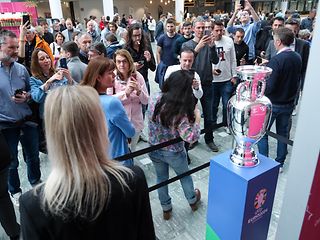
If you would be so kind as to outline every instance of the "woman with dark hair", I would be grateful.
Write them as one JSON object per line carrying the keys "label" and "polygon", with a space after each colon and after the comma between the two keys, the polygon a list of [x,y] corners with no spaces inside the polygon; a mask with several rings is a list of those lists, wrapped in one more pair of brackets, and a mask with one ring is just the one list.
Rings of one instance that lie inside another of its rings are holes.
{"label": "woman with dark hair", "polygon": [[[51,163],[51,171],[45,183],[22,195],[20,201],[21,232],[23,240],[54,239],[80,239],[155,240],[155,236],[146,179],[142,170],[135,166],[129,169],[112,160],[107,156],[108,144],[107,130],[105,116],[101,108],[97,91],[91,87],[85,86],[67,86],[51,92],[48,96],[45,106],[45,121],[48,146],[48,158]],[[106,75],[113,75],[108,71]]]}
{"label": "woman with dark hair", "polygon": [[69,70],[60,68],[57,72],[53,67],[53,64],[50,57],[45,50],[40,48],[36,48],[32,53],[31,62],[31,69],[32,77],[30,78],[31,96],[34,101],[40,104],[39,108],[40,118],[43,119],[44,105],[45,99],[48,92],[49,91],[61,86],[69,84],[70,85],[74,84],[74,82],[70,75]]}
{"label": "woman with dark hair", "polygon": [[116,64],[115,94],[119,98],[123,105],[125,109],[129,119],[133,124],[135,128],[136,133],[134,137],[132,137],[130,146],[132,151],[135,151],[136,146],[139,139],[140,134],[144,127],[144,123],[142,111],[142,105],[147,105],[149,97],[146,85],[143,77],[140,73],[136,71],[134,63],[132,58],[129,52],[125,49],[121,49],[117,50],[114,56]]}
{"label": "woman with dark hair", "polygon": [[[193,97],[192,84],[194,78],[193,74],[186,70],[180,70],[171,74],[165,82],[161,93],[150,101],[148,113],[149,125],[149,144],[154,145],[179,137],[187,142],[192,143],[198,140],[200,135],[200,112],[197,108],[195,102],[195,98]],[[169,176],[169,166],[173,168],[177,175],[179,175],[189,170],[184,142],[177,143],[149,153],[149,156],[152,161],[156,171],[157,179],[157,183],[168,180]],[[200,200],[201,196],[199,188],[194,190],[193,181],[190,175],[180,180],[185,196],[193,211],[197,211],[197,204]],[[172,208],[171,199],[168,193],[168,185],[158,189],[158,195],[163,211],[163,218],[168,221],[171,217]]]}
{"label": "woman with dark hair", "polygon": [[65,36],[60,32],[57,32],[54,36],[54,43],[53,41],[50,45],[50,48],[54,57],[54,66],[58,65],[57,64],[57,62],[60,57],[60,53],[62,48],[62,46],[65,40]]}
{"label": "woman with dark hair", "polygon": [[[109,153],[111,158],[115,158],[129,153],[128,142],[128,138],[135,136],[135,131],[134,127],[128,118],[124,108],[120,100],[113,96],[106,95],[107,89],[113,89],[114,83],[115,73],[114,75],[115,64],[113,61],[103,57],[98,57],[90,60],[83,79],[80,84],[90,86],[96,89],[99,94],[100,101],[107,120],[108,128],[108,134],[110,142],[110,149]],[[126,166],[133,166],[133,159],[128,160],[122,161],[122,164]]]}

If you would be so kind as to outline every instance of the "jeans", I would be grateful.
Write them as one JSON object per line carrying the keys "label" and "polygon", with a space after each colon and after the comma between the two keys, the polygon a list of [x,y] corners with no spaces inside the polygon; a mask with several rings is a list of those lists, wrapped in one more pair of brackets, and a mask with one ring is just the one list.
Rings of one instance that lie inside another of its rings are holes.
{"label": "jeans", "polygon": [[[156,171],[157,177],[157,183],[160,183],[169,179],[169,166],[172,167],[176,174],[179,175],[189,170],[188,167],[187,159],[185,150],[180,152],[173,152],[162,150],[155,150],[157,151],[150,152],[149,156],[152,161]],[[196,197],[192,178],[190,175],[180,179],[180,180],[185,196],[189,204],[193,204],[197,201]],[[165,186],[158,189],[158,194],[160,202],[164,211],[168,211],[168,210],[172,209],[171,198],[168,192],[168,185]]]}
{"label": "jeans", "polygon": [[33,126],[24,125],[20,127],[7,128],[2,130],[4,136],[9,146],[12,160],[9,168],[8,182],[9,192],[12,194],[14,194],[22,191],[20,187],[20,181],[18,171],[19,160],[18,159],[18,143],[20,139],[25,155],[25,160],[27,165],[27,169],[28,179],[31,185],[37,184],[40,180],[41,174],[40,170],[39,149],[39,144],[38,131],[37,127]]}
{"label": "jeans", "polygon": [[3,228],[8,236],[13,237],[18,236],[20,233],[20,227],[16,220],[16,217],[13,205],[10,199],[8,191],[7,179],[8,175],[8,168],[7,168],[0,170],[0,222]]}
{"label": "jeans", "polygon": [[[275,120],[276,122],[276,133],[286,138],[288,138],[290,129],[289,128],[289,123],[294,106],[293,104],[287,105],[274,105],[273,103],[272,108],[272,114],[269,126],[269,131]],[[281,167],[284,164],[287,153],[288,153],[287,148],[287,144],[277,141],[277,156],[275,160],[280,163]],[[258,143],[258,148],[260,153],[268,157],[269,151],[268,141],[268,137],[269,136],[265,135],[264,136]]]}
{"label": "jeans", "polygon": [[211,142],[213,142],[213,134],[212,130],[213,126],[212,111],[212,106],[213,96],[212,83],[209,85],[204,85],[202,86],[203,90],[203,95],[200,101],[201,101],[202,108],[203,112],[204,120],[204,125],[205,133],[204,137],[205,141],[207,144]]}
{"label": "jeans", "polygon": [[222,98],[223,114],[223,122],[224,126],[227,126],[227,104],[234,90],[234,86],[232,82],[231,81],[228,81],[224,82],[219,82],[213,83],[213,98],[212,109],[213,123],[216,124],[217,122],[217,117],[218,107],[220,102],[220,98]]}

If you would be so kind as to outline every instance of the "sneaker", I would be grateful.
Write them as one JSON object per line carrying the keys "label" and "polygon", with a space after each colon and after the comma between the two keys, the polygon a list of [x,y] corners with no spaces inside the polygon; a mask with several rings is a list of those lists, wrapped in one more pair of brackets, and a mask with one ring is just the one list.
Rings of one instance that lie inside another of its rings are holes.
{"label": "sneaker", "polygon": [[283,167],[280,167],[279,169],[279,173],[283,173]]}
{"label": "sneaker", "polygon": [[296,116],[297,114],[297,112],[296,108],[295,108],[292,113],[292,116]]}
{"label": "sneaker", "polygon": [[230,131],[228,127],[224,127],[224,131],[228,134],[231,135]]}
{"label": "sneaker", "polygon": [[200,190],[196,188],[195,191],[196,198],[196,202],[192,204],[190,204],[190,208],[191,206],[192,211],[196,211],[198,208],[197,203],[198,205],[198,203],[201,199],[201,194]]}
{"label": "sneaker", "polygon": [[10,197],[12,202],[15,206],[19,207],[19,199],[22,194],[22,192],[18,192],[14,194],[12,194],[9,192]]}
{"label": "sneaker", "polygon": [[213,142],[207,143],[207,145],[210,149],[210,150],[214,152],[218,152],[219,150],[215,143],[214,144],[214,140]]}
{"label": "sneaker", "polygon": [[199,142],[197,141],[189,145],[188,150],[192,150],[193,148],[199,144]]}
{"label": "sneaker", "polygon": [[144,133],[142,132],[139,137],[139,141],[148,142],[148,140]]}
{"label": "sneaker", "polygon": [[172,214],[172,208],[166,211],[163,211],[163,219],[165,220],[169,220],[171,218]]}

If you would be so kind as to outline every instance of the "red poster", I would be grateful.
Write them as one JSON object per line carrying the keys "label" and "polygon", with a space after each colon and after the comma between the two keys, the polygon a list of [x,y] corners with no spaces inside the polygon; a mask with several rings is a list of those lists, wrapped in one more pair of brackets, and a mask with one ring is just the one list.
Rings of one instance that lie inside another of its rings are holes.
{"label": "red poster", "polygon": [[320,238],[320,163],[319,158],[320,160],[320,154],[318,157],[318,161],[313,181],[307,206],[303,223],[299,239],[302,240],[319,240]]}

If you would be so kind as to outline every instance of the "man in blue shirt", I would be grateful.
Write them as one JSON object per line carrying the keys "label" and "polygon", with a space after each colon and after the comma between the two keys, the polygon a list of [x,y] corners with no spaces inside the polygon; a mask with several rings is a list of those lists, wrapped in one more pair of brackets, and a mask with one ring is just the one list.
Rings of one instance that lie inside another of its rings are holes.
{"label": "man in blue shirt", "polygon": [[167,32],[160,37],[157,42],[157,50],[156,59],[158,64],[156,72],[155,81],[160,84],[159,85],[160,89],[162,89],[162,87],[164,79],[165,72],[168,66],[175,65],[179,63],[178,59],[175,57],[174,50],[175,43],[177,39],[178,39],[180,35],[176,33],[175,28],[175,21],[172,19],[168,19],[166,23],[166,28]]}
{"label": "man in blue shirt", "polygon": [[[248,45],[249,49],[248,64],[254,64],[255,56],[255,50],[256,36],[261,27],[261,22],[259,17],[249,2],[249,1],[245,0],[245,6],[244,10],[241,11],[241,5],[239,4],[237,5],[234,13],[227,25],[227,31],[230,33],[234,34],[237,29],[237,28],[241,28],[245,31],[244,42]],[[239,13],[241,25],[233,25],[234,22],[238,14]],[[251,13],[253,19],[252,23],[250,17],[249,12]]]}
{"label": "man in blue shirt", "polygon": [[22,190],[21,191],[18,170],[19,161],[18,160],[18,144],[20,139],[24,151],[28,174],[28,179],[31,185],[35,185],[41,181],[40,178],[41,174],[40,172],[38,136],[38,130],[37,125],[33,122],[28,121],[28,118],[32,113],[27,103],[30,98],[29,90],[30,90],[28,70],[22,65],[16,62],[18,55],[18,42],[15,34],[6,30],[2,30],[0,33],[0,84],[0,129],[9,147],[11,156],[11,162],[9,167],[8,184],[10,194],[12,200],[15,205],[18,205]]}

